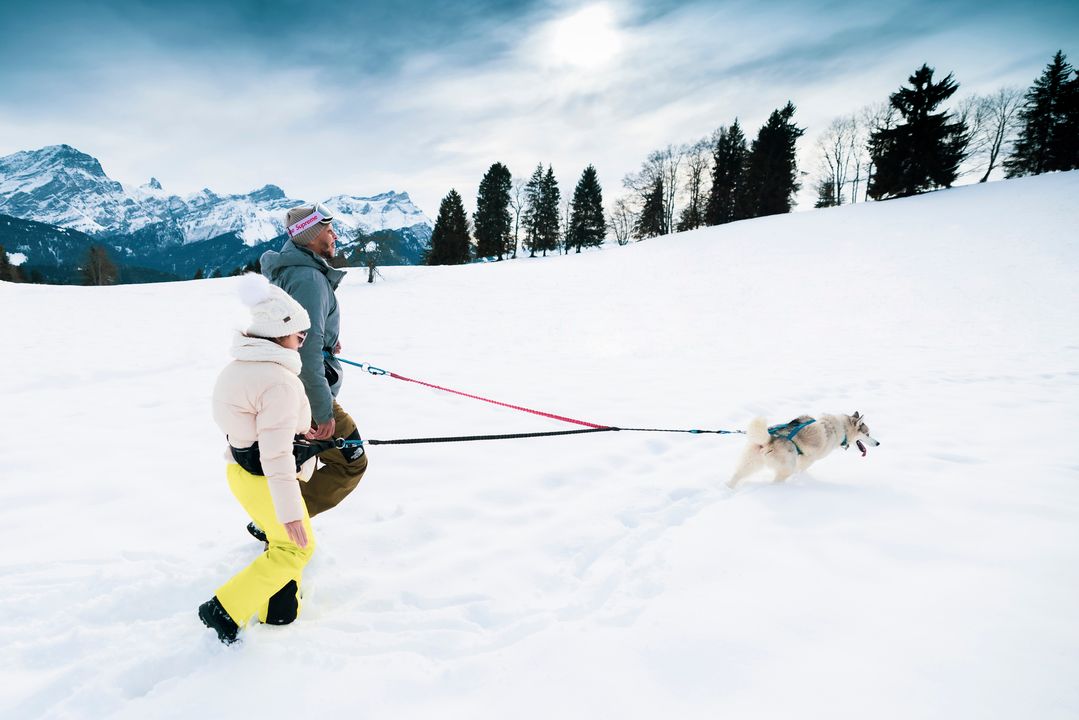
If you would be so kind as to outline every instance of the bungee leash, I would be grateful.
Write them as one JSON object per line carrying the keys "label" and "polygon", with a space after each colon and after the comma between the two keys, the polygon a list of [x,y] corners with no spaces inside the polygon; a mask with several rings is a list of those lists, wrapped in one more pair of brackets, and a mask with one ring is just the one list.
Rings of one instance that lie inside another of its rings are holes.
{"label": "bungee leash", "polygon": [[403,376],[396,373],[372,366],[368,363],[355,362],[334,355],[329,351],[324,351],[324,356],[358,367],[375,376],[387,376],[395,379],[414,383],[437,390],[451,393],[500,406],[553,419],[572,424],[580,425],[596,429],[605,429],[609,426],[602,425],[514,405],[437,385],[424,381]]}
{"label": "bungee leash", "polygon": [[324,356],[357,367],[374,376],[384,376],[504,407],[572,424],[584,426],[585,429],[520,433],[393,439],[389,440],[336,438],[331,443],[339,449],[367,445],[394,445],[440,443],[535,438],[605,432],[654,432],[700,434],[746,434],[743,430],[667,429],[661,428],[627,428],[598,424],[495,400],[411,378],[362,362],[356,362],[334,355],[329,351],[324,351]]}

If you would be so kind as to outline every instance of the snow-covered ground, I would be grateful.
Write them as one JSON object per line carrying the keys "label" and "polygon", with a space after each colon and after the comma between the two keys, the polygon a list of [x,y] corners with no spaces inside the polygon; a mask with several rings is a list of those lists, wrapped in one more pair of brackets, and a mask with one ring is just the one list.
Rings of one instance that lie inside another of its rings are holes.
{"label": "snow-covered ground", "polygon": [[[751,221],[572,256],[448,268],[387,268],[374,286],[358,270],[342,286],[344,355],[421,379],[594,422],[630,426],[736,429],[760,413],[779,423],[802,413],[862,411],[880,445],[867,456],[839,452],[781,486],[759,475],[733,493],[724,484],[743,442],[739,436],[623,433],[488,443],[372,447],[370,472],[352,497],[314,522],[319,545],[305,578],[305,614],[289,628],[253,626],[239,645],[226,649],[196,620],[195,607],[262,549],[244,533],[245,516],[227,489],[208,396],[243,313],[233,279],[104,288],[0,285],[3,372],[0,378],[0,519],[6,550],[0,563],[0,716],[7,718],[791,718],[1075,718],[1079,713],[1079,296],[1079,172],[955,189],[922,197]],[[371,438],[557,429],[572,427],[352,369],[339,398]]]}

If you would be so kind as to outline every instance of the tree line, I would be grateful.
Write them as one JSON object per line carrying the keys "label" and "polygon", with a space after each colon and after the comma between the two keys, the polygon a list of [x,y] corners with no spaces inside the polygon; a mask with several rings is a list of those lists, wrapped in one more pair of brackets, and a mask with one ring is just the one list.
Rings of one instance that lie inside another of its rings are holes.
{"label": "tree line", "polygon": [[943,107],[957,92],[959,85],[951,73],[935,82],[933,69],[924,64],[908,78],[908,84],[891,94],[887,102],[865,107],[860,112],[834,120],[818,141],[819,168],[816,207],[829,207],[860,200],[902,197],[952,185],[964,173],[979,176],[978,182],[986,182],[995,169],[1003,169],[1006,178],[1079,169],[1079,74],[1072,68],[1062,50],[1057,52],[1037,80],[1026,90],[1007,86],[990,93],[962,98],[950,110]]}
{"label": "tree line", "polygon": [[[459,264],[481,259],[516,258],[520,248],[534,256],[600,246],[610,234],[618,244],[745,219],[789,212],[801,187],[796,143],[806,132],[794,122],[795,105],[791,102],[773,111],[750,143],[738,119],[696,142],[650,152],[639,171],[623,178],[624,194],[605,215],[602,190],[595,167],[590,164],[582,172],[572,195],[564,200],[551,165],[538,164],[527,180],[515,179],[504,164],[495,161],[481,179],[471,221],[456,189],[443,197],[424,261],[430,265]],[[860,200],[884,200],[951,186],[962,173],[978,172],[983,183],[1001,166],[1008,178],[1079,168],[1079,74],[1059,50],[1029,89],[1002,88],[993,93],[966,97],[950,110],[942,108],[960,88],[952,73],[935,81],[935,70],[924,63],[885,101],[833,121],[818,140],[817,207],[829,207]],[[80,272],[85,284],[112,284],[119,274],[103,245],[90,247]],[[23,277],[0,246],[0,281],[34,281]],[[254,262],[229,274],[258,268]]]}
{"label": "tree line", "polygon": [[[111,258],[105,246],[101,245],[93,245],[88,248],[84,261],[79,268],[79,277],[84,285],[112,285],[119,279],[120,273],[118,268]],[[4,246],[0,245],[0,281],[19,283],[45,284],[46,281],[39,269],[32,269],[28,275],[24,275],[20,267],[11,263]]]}
{"label": "tree line", "polygon": [[575,250],[602,245],[607,233],[607,223],[604,215],[602,191],[595,168],[591,164],[583,170],[571,198],[564,203],[552,166],[539,164],[526,182],[514,181],[509,169],[499,161],[490,166],[480,182],[476,199],[476,210],[470,223],[459,194],[454,188],[442,199],[424,262],[430,265],[461,264],[480,258],[502,259],[516,256],[520,247],[533,257],[538,253]]}
{"label": "tree line", "polygon": [[[539,164],[525,183],[515,182],[508,168],[499,161],[490,166],[479,184],[475,212],[470,223],[460,195],[454,188],[442,199],[425,260],[429,265],[460,264],[477,259],[515,257],[520,247],[532,257],[539,253],[576,251],[601,245],[610,232],[619,244],[708,225],[790,211],[799,185],[795,156],[797,139],[805,132],[793,123],[795,107],[791,102],[773,112],[749,147],[737,122],[717,132],[713,146],[703,141],[692,147],[673,147],[651,153],[637,173],[626,176],[623,184],[633,195],[618,200],[609,216],[604,213],[602,188],[594,165],[585,167],[570,199],[564,202],[552,166]],[[680,177],[684,166],[689,176],[688,202],[675,221],[676,199],[681,188]],[[711,188],[705,192],[705,179],[711,169]]]}
{"label": "tree line", "polygon": [[[471,222],[455,189],[442,200],[425,261],[429,264],[457,264],[483,258],[516,257],[519,246],[531,255],[599,246],[609,234],[618,244],[745,219],[790,212],[801,186],[796,144],[806,130],[795,123],[793,102],[773,111],[750,141],[738,119],[695,143],[669,146],[650,153],[637,172],[625,176],[622,186],[629,192],[615,201],[609,213],[604,213],[602,191],[593,165],[584,170],[570,200],[563,201],[552,167],[540,164],[525,183],[514,179],[506,165],[496,161],[481,179]],[[864,200],[885,200],[952,186],[963,173],[977,173],[983,183],[1002,166],[1007,178],[1079,168],[1079,76],[1060,50],[1029,89],[1002,88],[994,93],[965,97],[951,110],[941,109],[960,88],[952,73],[936,81],[934,69],[923,63],[889,99],[834,121],[818,139],[817,208]]]}

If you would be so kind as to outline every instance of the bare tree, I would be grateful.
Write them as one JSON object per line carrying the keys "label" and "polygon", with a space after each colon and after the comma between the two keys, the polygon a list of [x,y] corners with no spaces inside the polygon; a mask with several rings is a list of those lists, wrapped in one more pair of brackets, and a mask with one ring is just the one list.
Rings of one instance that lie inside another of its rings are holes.
{"label": "bare tree", "polygon": [[686,204],[682,211],[677,227],[679,231],[691,230],[704,225],[705,208],[708,193],[704,183],[709,179],[715,144],[713,138],[706,137],[686,147],[684,155],[686,175],[684,190]]}
{"label": "bare tree", "polygon": [[868,150],[868,144],[873,134],[882,130],[891,129],[897,125],[898,117],[896,109],[886,100],[863,107],[858,115],[858,121],[860,137],[859,170],[857,174],[860,180],[861,172],[862,167],[865,171],[865,189],[864,200],[868,200],[869,185],[875,169]]}
{"label": "bare tree", "polygon": [[639,203],[643,204],[646,195],[656,187],[657,180],[662,181],[664,190],[663,195],[665,234],[672,233],[675,224],[673,220],[676,200],[679,189],[678,181],[682,162],[688,150],[686,145],[668,145],[665,149],[653,151],[648,156],[637,173],[627,175],[623,180],[623,187],[634,191]]}
{"label": "bare tree", "polygon": [[666,149],[661,152],[661,157],[664,185],[665,220],[668,234],[674,231],[675,223],[675,204],[680,185],[678,181],[681,166],[689,148],[685,145],[674,146],[668,145]]}
{"label": "bare tree", "polygon": [[573,197],[570,193],[566,193],[562,201],[562,227],[565,228],[565,234],[562,235],[562,255],[570,255],[570,217],[573,213]]}
{"label": "bare tree", "polygon": [[510,201],[510,206],[514,213],[513,238],[512,258],[516,258],[519,244],[519,239],[520,217],[524,205],[526,181],[515,177],[512,182]]}
{"label": "bare tree", "polygon": [[116,266],[109,257],[106,248],[100,245],[94,245],[89,248],[85,264],[82,270],[84,284],[98,286],[114,284],[118,278],[119,273]]}
{"label": "bare tree", "polygon": [[[854,115],[834,119],[818,140],[817,146],[820,157],[820,171],[817,186],[821,196],[818,204],[827,201],[827,206],[843,204],[846,188],[854,182],[853,178],[859,175],[858,169],[861,161],[860,156],[858,124]],[[822,193],[827,188],[831,197],[826,198]]]}
{"label": "bare tree", "polygon": [[1023,89],[1015,87],[1004,87],[991,94],[969,96],[958,103],[958,115],[966,122],[970,138],[968,146],[969,172],[983,172],[979,182],[987,182],[992,172],[997,167],[1003,147],[1014,138],[1020,126],[1019,111],[1023,106],[1025,94]]}
{"label": "bare tree", "polygon": [[368,283],[374,283],[376,277],[382,277],[378,269],[378,265],[381,260],[381,248],[377,242],[372,239],[367,242],[361,249],[363,261],[368,270]]}
{"label": "bare tree", "polygon": [[617,200],[609,217],[609,225],[614,233],[616,241],[620,247],[628,244],[630,238],[636,222],[635,214],[626,198],[622,197]]}

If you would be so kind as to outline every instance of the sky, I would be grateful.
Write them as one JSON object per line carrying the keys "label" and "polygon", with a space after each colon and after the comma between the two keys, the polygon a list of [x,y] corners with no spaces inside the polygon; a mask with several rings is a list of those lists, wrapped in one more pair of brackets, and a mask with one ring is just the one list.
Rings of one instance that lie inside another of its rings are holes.
{"label": "sky", "polygon": [[446,192],[456,188],[471,210],[481,176],[493,162],[504,162],[516,177],[527,178],[538,163],[551,164],[566,196],[587,164],[597,167],[607,203],[625,193],[621,181],[655,149],[699,140],[738,117],[751,139],[771,111],[791,100],[798,108],[794,120],[808,131],[799,144],[800,169],[808,173],[802,208],[817,165],[816,139],[832,119],[888,98],[922,62],[959,80],[958,97],[1011,85],[1027,88],[1059,48],[1079,62],[1079,3],[905,0],[886,3],[738,1],[666,2],[623,0],[531,2],[272,2],[9,2],[0,1],[0,155],[65,142],[99,159],[109,177],[136,186],[156,177],[168,191],[183,195],[208,187],[221,194],[245,193],[272,182],[299,200],[405,191],[433,219]]}

